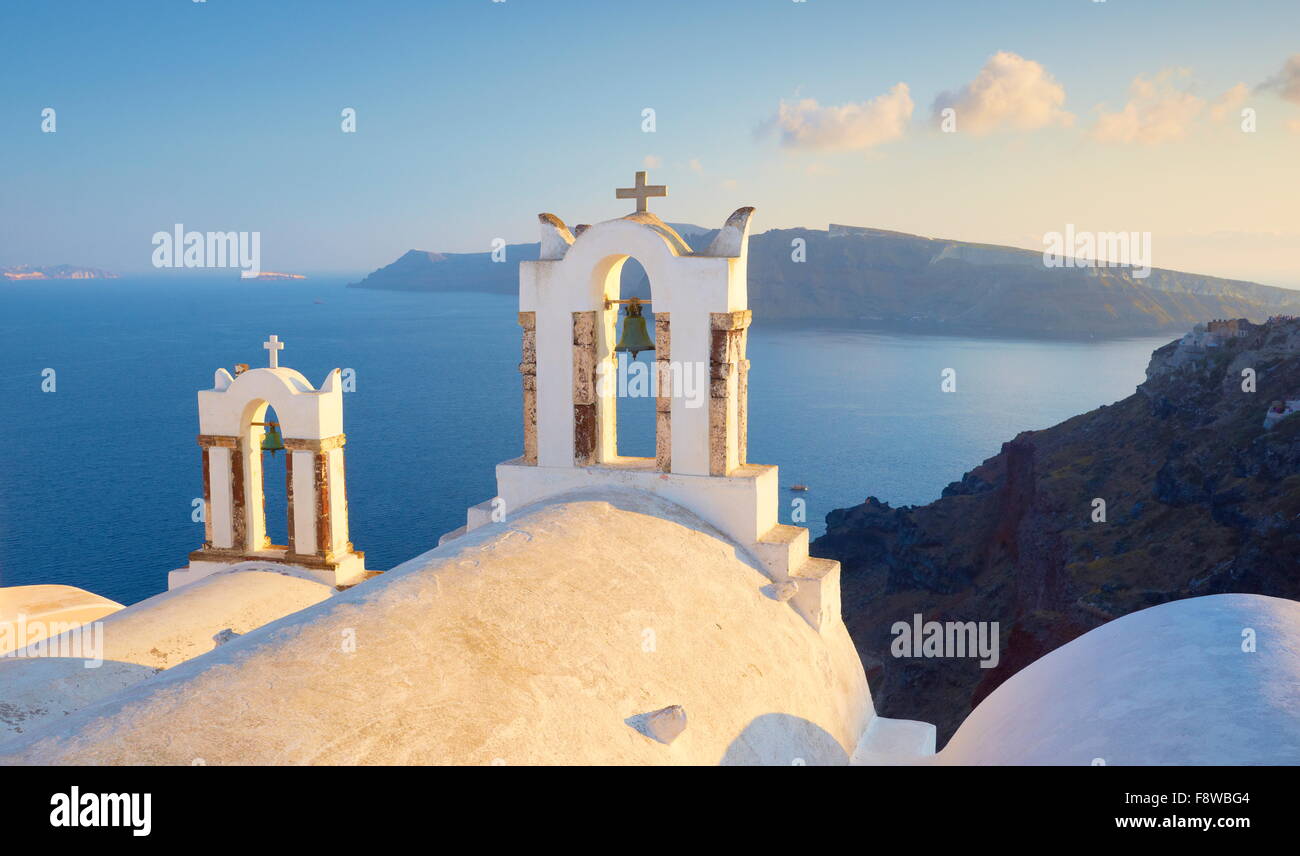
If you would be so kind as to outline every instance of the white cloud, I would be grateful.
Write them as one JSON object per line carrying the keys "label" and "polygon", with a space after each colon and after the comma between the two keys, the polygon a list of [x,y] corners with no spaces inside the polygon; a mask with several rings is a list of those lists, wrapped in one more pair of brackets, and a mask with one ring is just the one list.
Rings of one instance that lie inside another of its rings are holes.
{"label": "white cloud", "polygon": [[1211,105],[1210,112],[1211,119],[1217,123],[1228,118],[1234,118],[1239,115],[1238,110],[1245,102],[1249,95],[1249,88],[1243,83],[1239,83],[1226,92]]}
{"label": "white cloud", "polygon": [[932,112],[936,120],[942,119],[942,111],[947,108],[955,109],[958,132],[984,134],[1003,128],[1030,130],[1054,125],[1071,126],[1075,116],[1063,109],[1065,90],[1039,63],[1002,50],[990,57],[975,79],[955,92],[943,92],[933,101]]}
{"label": "white cloud", "polygon": [[1191,75],[1186,69],[1165,69],[1153,78],[1136,77],[1130,86],[1129,99],[1124,108],[1116,112],[1107,112],[1102,104],[1098,106],[1098,120],[1092,131],[1094,138],[1103,142],[1156,144],[1184,138],[1193,123],[1205,108],[1205,100],[1178,86],[1175,82],[1184,81]]}
{"label": "white cloud", "polygon": [[658,168],[662,166],[662,160],[660,157],[652,155],[647,155],[644,159],[644,166],[648,168]]}
{"label": "white cloud", "polygon": [[1260,85],[1261,90],[1276,91],[1283,99],[1300,104],[1300,54],[1293,54],[1284,64],[1283,69]]}
{"label": "white cloud", "polygon": [[698,158],[692,158],[689,162],[689,166],[695,173],[702,173],[704,168],[701,162]]}
{"label": "white cloud", "polygon": [[913,113],[914,106],[907,84],[899,82],[888,92],[864,102],[825,107],[812,98],[791,102],[781,101],[777,116],[760,127],[760,134],[775,129],[779,130],[781,144],[788,148],[827,151],[863,150],[902,137]]}
{"label": "white cloud", "polygon": [[1286,127],[1293,133],[1300,134],[1300,119],[1291,119],[1286,123]]}

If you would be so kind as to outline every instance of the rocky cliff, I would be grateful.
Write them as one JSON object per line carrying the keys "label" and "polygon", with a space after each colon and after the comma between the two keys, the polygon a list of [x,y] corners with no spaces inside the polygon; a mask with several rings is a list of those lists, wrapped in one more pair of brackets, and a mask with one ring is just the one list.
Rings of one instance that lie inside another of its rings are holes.
{"label": "rocky cliff", "polygon": [[[828,231],[797,229],[770,231],[751,240],[749,270],[750,305],[763,318],[844,319],[926,331],[1066,337],[1110,337],[1182,332],[1197,323],[1219,318],[1246,317],[1259,323],[1275,313],[1300,313],[1300,292],[1245,282],[1155,268],[1144,278],[1125,268],[1047,268],[1040,251],[928,238],[894,232],[832,225]],[[800,263],[791,260],[792,241],[803,239],[807,261]]]}
{"label": "rocky cliff", "polygon": [[[925,506],[894,508],[875,499],[827,515],[827,533],[813,543],[812,553],[843,563],[843,614],[866,665],[877,710],[883,715],[934,722],[944,743],[973,706],[1014,673],[1055,648],[1113,618],[1162,602],[1211,593],[1242,592],[1300,599],[1300,415],[1285,418],[1266,431],[1263,414],[1274,400],[1300,398],[1300,319],[1242,326],[1242,337],[1188,337],[1154,351],[1144,382],[1132,396],[1041,431],[1023,432]],[[893,657],[891,626],[919,613],[927,620],[999,622],[1000,656],[996,668],[982,669],[974,659]],[[1255,392],[1243,390],[1247,368],[1254,371]]]}
{"label": "rocky cliff", "polygon": [[[1194,324],[1217,318],[1245,317],[1258,322],[1277,313],[1300,313],[1300,292],[1253,283],[1158,269],[1141,279],[1125,268],[1047,268],[1039,251],[930,238],[883,230],[833,225],[827,230],[797,229],[772,230],[750,238],[749,287],[750,306],[761,319],[827,320],[926,331],[1085,338],[1142,335],[1186,330]],[[358,282],[353,287],[427,291],[477,291],[514,294],[518,287],[517,261],[537,259],[538,244],[509,245],[496,262],[490,253],[446,254],[413,250]],[[671,224],[697,252],[707,246],[717,232],[696,226]],[[638,267],[630,264],[624,281],[634,283],[639,297],[648,295]]]}
{"label": "rocky cliff", "polygon": [[505,263],[494,263],[490,253],[442,253],[412,249],[390,264],[376,270],[348,287],[406,291],[458,291],[508,294],[518,292],[518,261],[538,259],[539,244],[510,245],[505,250]]}

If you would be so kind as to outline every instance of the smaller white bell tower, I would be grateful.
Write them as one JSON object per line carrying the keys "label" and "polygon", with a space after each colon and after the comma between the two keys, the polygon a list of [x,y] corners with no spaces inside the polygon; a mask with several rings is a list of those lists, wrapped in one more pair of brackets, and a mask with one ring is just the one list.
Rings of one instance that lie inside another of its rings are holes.
{"label": "smaller white bell tower", "polygon": [[[202,450],[205,536],[202,548],[190,554],[189,566],[169,573],[168,589],[174,589],[242,562],[257,561],[295,567],[328,584],[345,587],[365,578],[364,554],[355,550],[349,540],[342,425],[342,392],[339,369],[332,370],[318,390],[298,371],[279,366],[279,352],[285,345],[273,334],[263,346],[269,353],[269,367],[241,371],[234,377],[224,367],[216,370],[213,389],[198,391],[200,433],[197,441]],[[269,429],[280,432],[285,456],[288,544],[275,546],[267,535],[262,466],[263,444]],[[273,427],[266,422],[267,408],[273,408],[280,422]]]}
{"label": "smaller white bell tower", "polygon": [[[636,200],[636,211],[617,219],[571,230],[554,214],[542,214],[540,259],[521,263],[519,323],[522,329],[523,455],[497,465],[498,496],[469,510],[465,527],[443,537],[445,542],[546,499],[589,487],[633,488],[657,494],[688,509],[758,558],[773,582],[769,594],[789,603],[815,627],[840,621],[838,562],[808,557],[808,530],[778,523],[778,469],[747,460],[749,362],[745,353],[751,314],[747,306],[747,256],[751,207],[736,209],[703,252],[695,252],[672,227],[647,210],[648,198],[667,196],[667,187],[647,185],[644,171],[636,174],[635,187],[617,189],[616,198]],[[656,457],[632,457],[619,454],[616,417],[619,397],[632,387],[620,381],[616,347],[617,318],[623,303],[619,273],[628,258],[636,258],[648,275],[654,319],[653,382],[645,387],[655,399]]]}

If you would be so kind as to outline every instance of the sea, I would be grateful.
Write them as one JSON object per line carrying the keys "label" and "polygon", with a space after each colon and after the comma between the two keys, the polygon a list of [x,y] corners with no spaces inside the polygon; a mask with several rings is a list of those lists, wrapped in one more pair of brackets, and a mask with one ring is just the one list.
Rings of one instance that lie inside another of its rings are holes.
{"label": "sea", "polygon": [[[341,276],[261,283],[221,277],[162,277],[0,283],[0,586],[54,583],[78,586],[128,604],[165,590],[167,571],[183,566],[204,537],[195,502],[203,493],[195,392],[211,387],[216,368],[267,364],[262,343],[273,333],[286,345],[279,359],[319,385],[333,368],[351,369],[355,388],[344,395],[350,537],[371,569],[385,570],[434,547],[439,536],[464,524],[466,508],[495,495],[494,464],[521,454],[520,334],[514,296],[349,289]],[[758,316],[750,330],[749,461],[780,466],[782,519],[822,533],[827,512],[875,497],[895,505],[925,504],[1023,430],[1040,429],[1133,393],[1153,351],[1169,338],[1069,341],[924,335],[830,325],[771,322]],[[654,455],[653,399],[626,399],[619,408],[619,451],[628,455]],[[268,530],[277,544],[285,539],[283,454],[266,457]]]}

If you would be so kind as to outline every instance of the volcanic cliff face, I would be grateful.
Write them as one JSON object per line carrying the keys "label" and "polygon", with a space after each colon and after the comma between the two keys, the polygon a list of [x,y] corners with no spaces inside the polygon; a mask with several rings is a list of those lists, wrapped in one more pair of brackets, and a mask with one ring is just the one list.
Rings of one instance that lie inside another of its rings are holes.
{"label": "volcanic cliff face", "polygon": [[[881,715],[934,722],[944,743],[973,707],[1009,676],[1050,651],[1106,621],[1165,601],[1226,591],[1300,598],[1300,413],[1263,429],[1265,412],[1275,400],[1300,399],[1300,319],[1241,326],[1243,337],[1190,336],[1154,351],[1145,382],[1130,397],[1041,431],[1024,432],[926,506],[893,508],[874,499],[827,515],[827,534],[813,542],[812,553],[842,562],[843,615],[867,668],[875,704]],[[891,653],[891,626],[920,613],[925,621],[998,621],[1001,653],[996,668],[982,669],[975,658],[895,658]],[[1254,370],[1255,392],[1243,390],[1246,369]]]}

